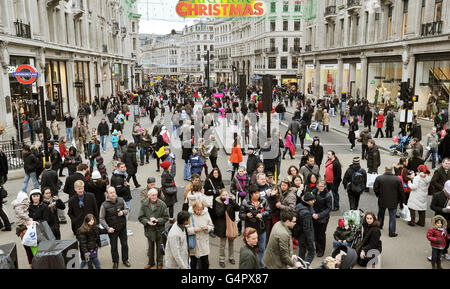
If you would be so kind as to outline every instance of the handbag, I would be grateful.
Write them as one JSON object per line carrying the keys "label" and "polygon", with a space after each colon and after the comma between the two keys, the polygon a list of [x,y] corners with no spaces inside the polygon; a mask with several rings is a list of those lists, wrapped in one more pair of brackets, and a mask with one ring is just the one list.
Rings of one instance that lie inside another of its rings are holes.
{"label": "handbag", "polygon": [[[193,235],[188,235],[188,245],[190,250],[195,248],[196,244],[196,238],[195,234]],[[195,226],[193,216],[191,213],[190,215],[192,226],[193,227]]]}
{"label": "handbag", "polygon": [[237,238],[238,236],[238,230],[236,222],[231,220],[231,219],[229,216],[227,211],[225,211],[226,219],[226,237],[233,240]]}
{"label": "handbag", "polygon": [[175,187],[166,187],[168,188],[164,188],[164,193],[167,195],[172,195],[177,194],[177,188]]}

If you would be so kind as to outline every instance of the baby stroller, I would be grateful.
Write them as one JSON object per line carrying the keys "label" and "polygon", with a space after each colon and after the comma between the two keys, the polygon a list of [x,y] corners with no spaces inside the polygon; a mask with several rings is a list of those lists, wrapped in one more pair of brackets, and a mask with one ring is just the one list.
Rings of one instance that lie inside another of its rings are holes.
{"label": "baby stroller", "polygon": [[301,258],[298,255],[297,257],[297,261],[302,265],[297,269],[311,269],[311,265],[310,263],[305,261]]}
{"label": "baby stroller", "polygon": [[353,268],[357,263],[358,256],[357,255],[356,251],[352,248],[348,247],[344,245],[340,245],[334,249],[331,256],[333,258],[335,258],[342,252],[346,253],[344,254],[346,255],[342,256],[341,263],[339,267],[339,269],[353,269]]}
{"label": "baby stroller", "polygon": [[351,230],[354,234],[354,238],[350,245],[351,248],[355,249],[357,243],[362,240],[362,220],[364,212],[361,210],[350,210],[345,212],[344,213],[343,217],[345,221],[346,220]]}
{"label": "baby stroller", "polygon": [[391,150],[392,155],[396,155],[399,153],[400,153],[404,156],[408,156],[407,149],[410,142],[411,138],[406,136],[404,136],[388,148]]}

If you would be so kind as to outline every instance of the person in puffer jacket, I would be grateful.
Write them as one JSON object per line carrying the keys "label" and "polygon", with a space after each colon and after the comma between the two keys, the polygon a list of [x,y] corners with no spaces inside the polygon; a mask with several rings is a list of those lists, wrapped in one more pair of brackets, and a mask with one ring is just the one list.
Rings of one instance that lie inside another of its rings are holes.
{"label": "person in puffer jacket", "polygon": [[[30,201],[28,195],[24,192],[19,192],[16,199],[12,203],[13,208],[17,219],[16,224],[17,226],[16,231],[16,235],[22,239],[26,231],[28,225],[30,225],[33,221],[33,219],[29,217],[28,210],[30,205]],[[24,249],[25,249],[30,267],[31,267],[33,256],[33,254],[30,247],[24,245]]]}
{"label": "person in puffer jacket", "polygon": [[194,147],[192,150],[192,154],[189,158],[189,163],[191,170],[191,175],[193,174],[197,174],[201,175],[202,170],[204,163],[203,165],[203,160],[199,155],[197,151],[198,147]]}
{"label": "person in puffer jacket", "polygon": [[100,229],[95,218],[92,214],[88,214],[84,219],[84,221],[80,228],[77,231],[77,241],[78,239],[81,255],[82,262],[80,265],[80,269],[84,268],[87,262],[89,269],[93,269],[94,264],[96,269],[101,269],[100,264],[98,257],[98,250],[101,244],[100,239],[100,234],[105,234],[108,232],[104,229]]}
{"label": "person in puffer jacket", "polygon": [[447,227],[447,222],[443,216],[437,215],[432,218],[432,227],[428,230],[427,234],[427,238],[430,242],[432,249],[432,257],[431,261],[432,265],[432,269],[442,269],[441,262],[441,257],[448,241],[449,237],[446,229]]}

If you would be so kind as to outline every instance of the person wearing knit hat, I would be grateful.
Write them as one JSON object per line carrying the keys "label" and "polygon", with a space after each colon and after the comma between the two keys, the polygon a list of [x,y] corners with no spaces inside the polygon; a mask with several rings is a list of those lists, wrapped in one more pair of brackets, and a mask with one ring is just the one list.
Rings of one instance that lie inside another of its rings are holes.
{"label": "person wearing knit hat", "polygon": [[353,160],[353,164],[360,164],[360,158],[358,157],[354,157]]}
{"label": "person wearing knit hat", "polygon": [[314,260],[315,254],[314,231],[312,213],[313,215],[313,206],[315,202],[315,198],[310,192],[306,192],[300,199],[300,201],[297,205],[296,210],[298,213],[297,225],[303,229],[299,233],[294,227],[293,233],[293,237],[298,240],[299,246],[299,257],[305,261],[310,263]]}
{"label": "person wearing knit hat", "polygon": [[[426,165],[420,165],[418,168],[419,173],[412,179],[408,182],[408,186],[411,190],[407,203],[411,216],[411,220],[407,225],[413,226],[418,225],[424,227],[425,225],[425,213],[428,207],[428,190],[432,178],[428,169]],[[416,224],[416,211],[418,211],[419,216],[419,220]]]}
{"label": "person wearing knit hat", "polygon": [[358,210],[359,202],[361,194],[366,190],[367,180],[367,174],[365,170],[361,168],[360,161],[360,157],[354,157],[353,162],[348,168],[345,173],[343,178],[342,183],[344,187],[347,191],[349,202],[350,210]]}
{"label": "person wearing knit hat", "polygon": [[164,170],[168,170],[170,168],[171,164],[169,161],[164,161],[164,162],[160,164],[160,167],[164,169]]}
{"label": "person wearing knit hat", "polygon": [[333,248],[333,249],[341,245],[350,246],[352,241],[354,240],[355,234],[351,229],[348,224],[348,221],[344,219],[339,219],[338,223],[338,227],[336,229],[334,233]]}

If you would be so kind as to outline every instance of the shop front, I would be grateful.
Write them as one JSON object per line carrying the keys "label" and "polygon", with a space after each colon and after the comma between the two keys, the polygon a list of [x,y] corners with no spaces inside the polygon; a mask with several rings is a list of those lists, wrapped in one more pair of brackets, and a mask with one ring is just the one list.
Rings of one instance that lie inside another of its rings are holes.
{"label": "shop front", "polygon": [[65,111],[70,113],[70,107],[68,99],[68,89],[66,67],[66,62],[62,61],[52,60],[48,60],[46,64],[45,73],[45,84],[47,96],[49,100],[55,103],[56,111],[56,117],[58,121],[62,121],[64,116]]}
{"label": "shop front", "polygon": [[380,105],[383,107],[388,104],[394,105],[396,108],[399,104],[398,99],[398,95],[402,79],[402,68],[403,66],[401,57],[384,57],[379,58],[369,58],[368,61],[367,84],[367,98],[370,103],[374,103],[374,105]]}
{"label": "shop front", "polygon": [[116,94],[122,91],[121,88],[122,85],[123,87],[122,74],[122,66],[120,63],[116,63],[115,62],[113,71],[112,73],[113,85],[115,93]]}
{"label": "shop front", "polygon": [[7,103],[10,103],[14,125],[16,129],[20,126],[22,128],[21,133],[18,137],[19,141],[23,139],[23,132],[28,130],[24,125],[24,121],[37,116],[40,116],[38,91],[36,83],[29,85],[24,85],[18,82],[18,80],[12,75],[20,65],[26,64],[35,67],[35,59],[30,57],[14,56],[10,55],[10,63],[8,69],[9,80],[11,99],[7,99]]}
{"label": "shop front", "polygon": [[295,75],[282,75],[281,78],[281,84],[283,85],[287,85],[289,87],[293,86],[297,86],[297,76]]}
{"label": "shop front", "polygon": [[331,63],[329,64],[321,64],[320,67],[320,97],[322,98],[325,96],[331,96],[335,90],[337,81],[338,64]]}
{"label": "shop front", "polygon": [[415,105],[416,110],[421,114],[428,117],[431,116],[432,109],[430,97],[433,97],[436,102],[436,107],[438,110],[443,109],[448,109],[449,105],[450,85],[450,53],[441,53],[443,54],[421,55],[416,55],[415,81],[414,85],[415,89],[415,94],[419,96],[419,101]]}
{"label": "shop front", "polygon": [[84,62],[76,61],[75,63],[74,61],[75,87],[77,100],[79,105],[84,104],[88,102],[91,103],[92,101],[91,96],[89,64],[88,62]]}
{"label": "shop front", "polygon": [[314,64],[305,64],[304,80],[305,82],[304,90],[304,94],[314,94],[314,89],[315,81],[314,76],[315,72],[315,68]]}
{"label": "shop front", "polygon": [[352,97],[359,98],[361,97],[361,63],[353,62],[344,63],[343,66],[343,81],[342,90],[347,92],[347,95],[351,95]]}

